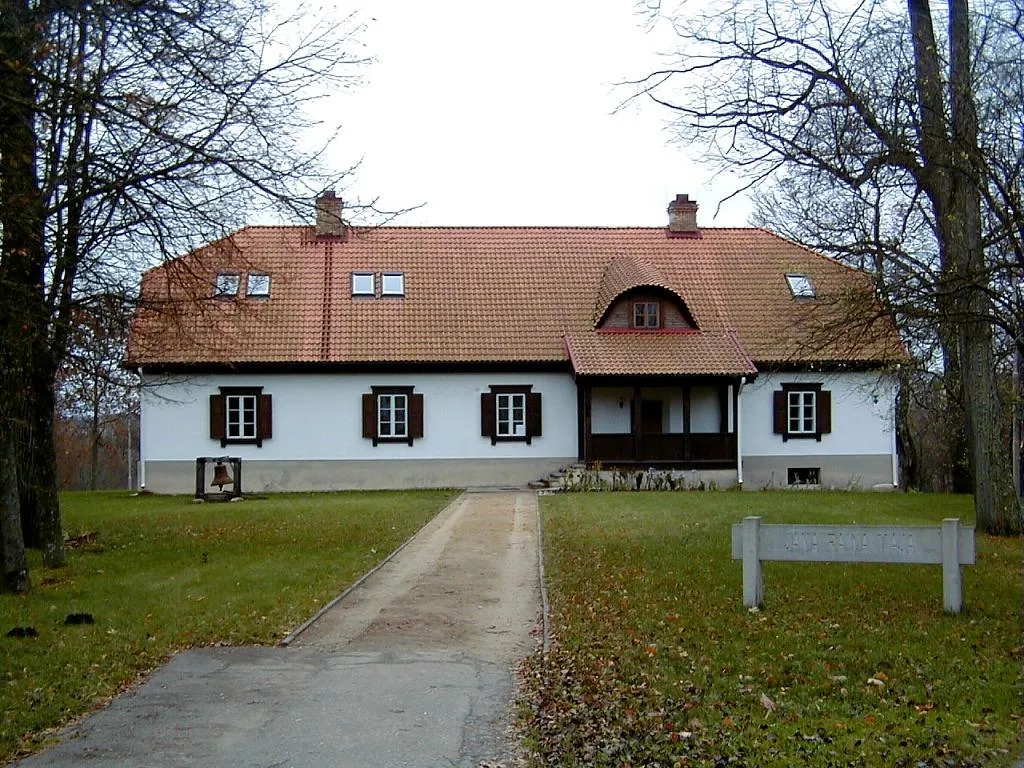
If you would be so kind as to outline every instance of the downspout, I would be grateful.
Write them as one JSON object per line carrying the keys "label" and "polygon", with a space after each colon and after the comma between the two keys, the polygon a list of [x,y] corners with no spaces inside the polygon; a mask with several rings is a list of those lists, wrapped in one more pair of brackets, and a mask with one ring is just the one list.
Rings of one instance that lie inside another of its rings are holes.
{"label": "downspout", "polygon": [[892,475],[892,485],[894,489],[899,488],[899,460],[897,442],[898,418],[898,409],[896,400],[898,395],[897,390],[898,384],[895,384],[889,402],[891,417],[891,453]]}
{"label": "downspout", "polygon": [[143,406],[143,369],[140,365],[138,369],[139,383],[139,436],[138,440],[139,458],[139,462],[137,476],[139,486],[138,490],[143,491],[146,489],[146,471],[144,431],[144,416],[145,410]]}
{"label": "downspout", "polygon": [[741,395],[746,381],[746,376],[739,378],[735,402],[736,403],[734,416],[737,447],[737,480],[738,484],[741,489],[743,485],[742,446],[742,438],[741,429],[742,421],[741,417],[742,399]]}

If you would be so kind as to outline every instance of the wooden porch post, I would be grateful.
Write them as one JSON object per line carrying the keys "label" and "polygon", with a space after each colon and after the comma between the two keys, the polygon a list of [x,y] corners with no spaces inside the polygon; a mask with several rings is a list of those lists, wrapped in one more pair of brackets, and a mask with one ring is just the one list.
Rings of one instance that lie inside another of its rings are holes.
{"label": "wooden porch post", "polygon": [[590,384],[585,383],[578,379],[577,386],[578,430],[578,453],[580,462],[587,463],[591,462],[591,438],[590,440],[592,421],[591,411],[592,395],[592,388]]}
{"label": "wooden porch post", "polygon": [[641,402],[642,396],[640,387],[635,386],[632,388],[631,403],[631,430],[633,438],[633,446],[631,459],[635,461],[642,455],[641,418]]}
{"label": "wooden porch post", "polygon": [[690,434],[691,428],[692,394],[690,382],[685,382],[682,386],[682,399],[683,421],[682,427],[683,435],[683,461],[689,461],[692,457],[692,450]]}

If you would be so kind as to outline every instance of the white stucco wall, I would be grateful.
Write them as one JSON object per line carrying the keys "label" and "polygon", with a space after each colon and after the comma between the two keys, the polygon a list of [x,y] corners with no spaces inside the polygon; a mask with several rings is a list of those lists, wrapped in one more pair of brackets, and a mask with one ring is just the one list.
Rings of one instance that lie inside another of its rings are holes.
{"label": "white stucco wall", "polygon": [[[160,379],[160,387],[143,386],[142,456],[144,461],[182,461],[205,455],[237,455],[246,460],[305,460],[318,459],[377,460],[386,458],[427,459],[572,457],[578,455],[576,392],[571,376],[564,374],[335,374],[215,375],[173,380]],[[264,441],[262,447],[230,444],[225,448],[209,437],[209,395],[217,393],[220,386],[259,386],[273,398],[273,438]],[[424,394],[424,436],[412,445],[384,443],[374,447],[371,441],[362,437],[361,396],[373,386],[415,386],[415,392]],[[518,442],[500,442],[494,445],[480,434],[480,394],[499,384],[511,385],[530,384],[542,397],[542,436],[534,438],[531,445]],[[154,381],[144,376],[144,383],[151,385]]]}
{"label": "white stucco wall", "polygon": [[[698,387],[691,389],[691,415],[690,419],[691,431],[695,433],[716,433],[720,431],[721,415],[720,411],[721,407],[717,390],[711,387]],[[731,409],[731,397],[729,405]]]}
{"label": "white stucco wall", "polygon": [[[602,387],[593,389],[591,400],[591,431],[596,434],[622,434],[631,432],[631,400],[633,391],[631,387]],[[619,405],[621,399],[623,405]]]}
{"label": "white stucco wall", "polygon": [[[741,448],[744,456],[857,455],[894,454],[894,426],[896,383],[892,376],[876,372],[852,372],[848,373],[810,373],[762,374],[752,383],[745,386],[742,392],[742,420]],[[823,435],[821,440],[791,439],[784,442],[781,435],[773,434],[773,392],[781,387],[781,383],[820,383],[823,389],[831,392],[831,433]]]}

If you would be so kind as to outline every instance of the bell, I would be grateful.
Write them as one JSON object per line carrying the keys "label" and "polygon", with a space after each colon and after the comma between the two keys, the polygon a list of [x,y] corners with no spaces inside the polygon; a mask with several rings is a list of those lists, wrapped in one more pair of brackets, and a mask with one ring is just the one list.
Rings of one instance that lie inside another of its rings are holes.
{"label": "bell", "polygon": [[232,478],[226,466],[222,461],[218,461],[215,466],[214,476],[210,485],[213,486],[217,486],[222,493],[223,490],[223,486],[232,483]]}

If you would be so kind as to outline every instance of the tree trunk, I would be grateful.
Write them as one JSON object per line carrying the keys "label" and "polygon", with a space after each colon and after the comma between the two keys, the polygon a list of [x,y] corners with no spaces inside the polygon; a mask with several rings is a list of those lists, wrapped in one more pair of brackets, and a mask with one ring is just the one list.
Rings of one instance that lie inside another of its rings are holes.
{"label": "tree trunk", "polygon": [[940,65],[928,0],[907,0],[913,38],[917,95],[921,118],[920,147],[924,165],[921,182],[935,210],[943,275],[939,287],[942,318],[955,326],[975,500],[976,523],[980,530],[997,535],[1019,534],[1023,530],[1020,500],[1013,488],[1008,445],[1002,442],[992,347],[987,276],[982,240],[981,187],[979,168],[978,123],[971,80],[971,46],[967,0],[949,0],[949,74],[948,87],[951,124],[946,124]]}
{"label": "tree trunk", "polygon": [[44,566],[61,568],[66,562],[56,469],[56,449],[54,437],[54,382],[56,377],[49,363],[50,356],[44,348],[32,356],[32,368],[30,372],[31,394],[28,399],[26,412],[28,420],[29,444],[23,445],[18,466],[21,492],[22,518],[30,517],[38,532],[38,547],[42,550]]}
{"label": "tree trunk", "polygon": [[[974,488],[970,444],[963,393],[963,371],[960,362],[959,337],[956,327],[952,324],[946,324],[950,327],[939,331],[943,355],[943,370],[942,381],[945,394],[946,407],[943,434],[949,453],[951,486],[943,489],[962,494],[973,493]],[[951,305],[943,308],[947,317],[953,314],[954,310]],[[940,304],[949,305],[950,302],[940,302]]]}
{"label": "tree trunk", "polygon": [[0,414],[0,592],[8,591],[19,593],[28,591],[30,586],[28,566],[21,530],[17,483],[16,459],[10,425],[6,414]]}
{"label": "tree trunk", "polygon": [[97,393],[99,385],[98,376],[93,379],[93,390],[92,407],[90,427],[90,480],[89,489],[93,491],[97,490],[97,481],[99,458],[100,433],[99,428],[99,409],[100,405]]}
{"label": "tree trunk", "polygon": [[950,97],[952,128],[950,152],[952,163],[945,214],[939,224],[947,250],[948,264],[956,279],[956,304],[961,321],[958,334],[965,410],[971,447],[971,468],[974,481],[977,526],[992,535],[1012,535],[1024,532],[1020,500],[1013,486],[1009,446],[1003,439],[999,423],[1001,415],[992,346],[991,313],[983,239],[979,137],[979,130],[971,76],[971,45],[968,0],[950,0]]}
{"label": "tree trunk", "polygon": [[0,394],[14,420],[6,422],[12,433],[23,535],[42,550],[46,566],[64,565],[63,537],[56,486],[55,451],[53,435],[54,371],[49,341],[49,312],[43,295],[45,283],[44,202],[38,179],[38,142],[35,111],[36,95],[33,66],[38,46],[39,28],[29,0],[0,0],[0,190],[0,225],[3,235],[0,263],[0,339],[4,340]]}
{"label": "tree trunk", "polygon": [[908,370],[903,366],[899,372],[900,383],[897,392],[896,407],[897,411],[896,418],[897,446],[899,457],[900,485],[901,489],[920,488],[920,474],[919,453],[916,439],[911,425],[910,414],[911,389],[912,385]]}

